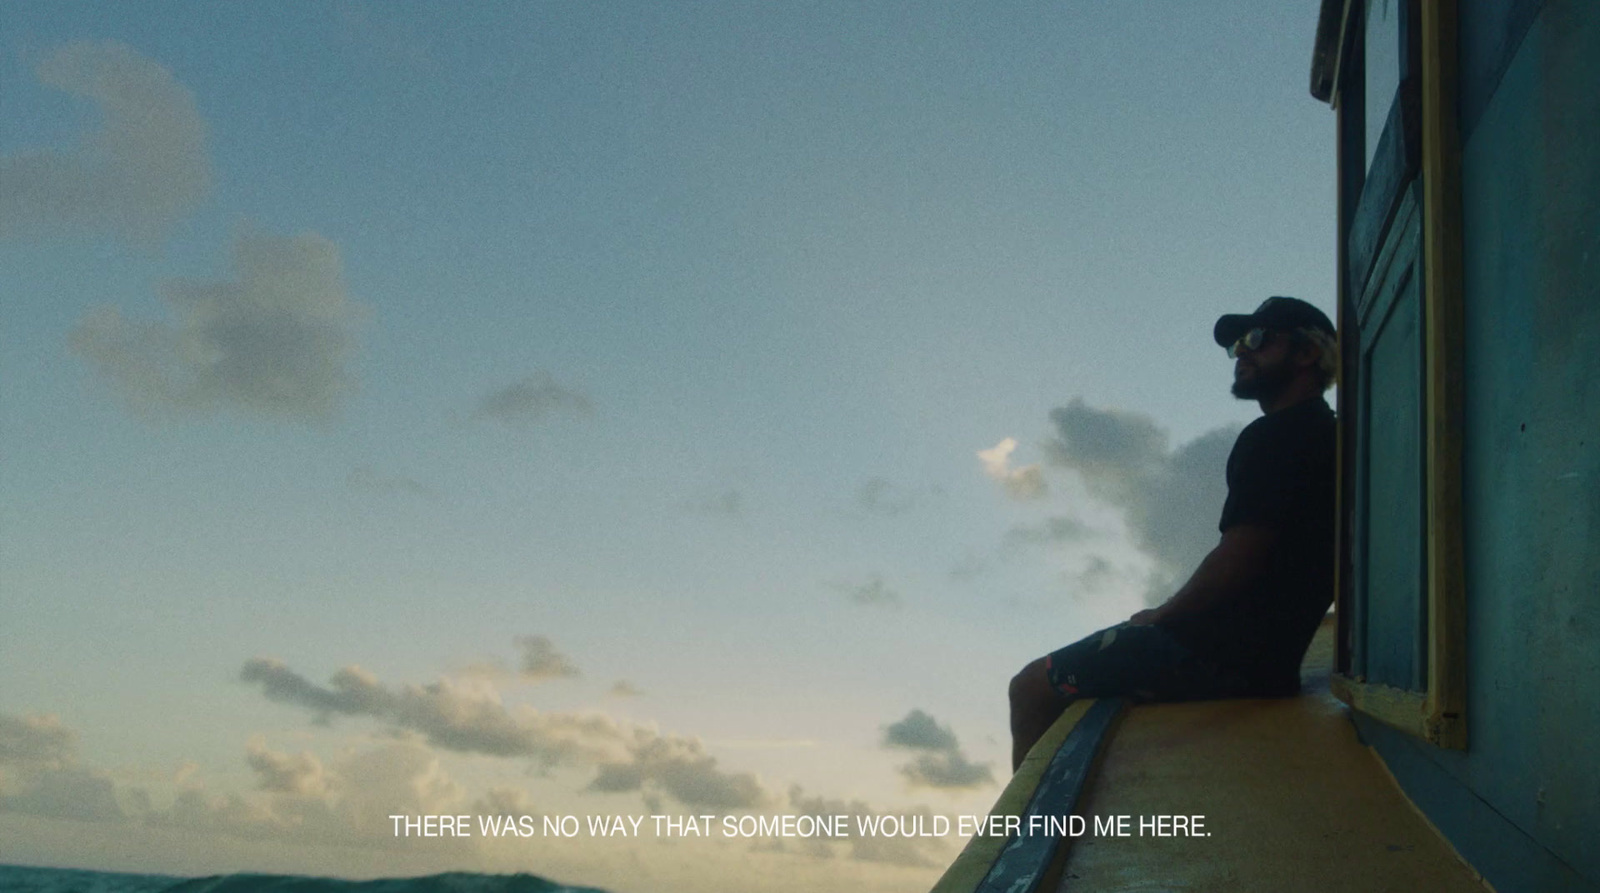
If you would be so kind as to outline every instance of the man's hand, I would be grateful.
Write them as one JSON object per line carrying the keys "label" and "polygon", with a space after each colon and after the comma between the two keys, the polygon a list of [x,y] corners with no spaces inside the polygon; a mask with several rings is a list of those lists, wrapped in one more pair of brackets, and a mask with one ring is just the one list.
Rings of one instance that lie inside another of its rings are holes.
{"label": "man's hand", "polygon": [[1205,558],[1182,588],[1170,599],[1160,607],[1139,612],[1129,619],[1131,624],[1144,625],[1160,621],[1176,621],[1200,615],[1231,599],[1239,598],[1267,569],[1279,535],[1276,530],[1260,526],[1242,524],[1231,527],[1222,534],[1221,541]]}

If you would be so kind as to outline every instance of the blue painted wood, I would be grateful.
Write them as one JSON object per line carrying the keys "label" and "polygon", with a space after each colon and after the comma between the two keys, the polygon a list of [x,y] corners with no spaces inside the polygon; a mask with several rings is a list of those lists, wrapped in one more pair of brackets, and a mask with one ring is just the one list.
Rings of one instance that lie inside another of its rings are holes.
{"label": "blue painted wood", "polygon": [[1506,818],[1437,763],[1438,751],[1412,737],[1356,712],[1353,717],[1361,740],[1378,752],[1407,795],[1499,893],[1592,893],[1596,889],[1578,871]]}
{"label": "blue painted wood", "polygon": [[1402,194],[1391,233],[1385,241],[1357,313],[1358,343],[1356,537],[1353,547],[1357,619],[1353,626],[1352,671],[1366,680],[1418,692],[1427,690],[1426,631],[1424,425],[1423,329],[1419,255],[1421,231],[1420,197],[1415,183]]}
{"label": "blue painted wood", "polygon": [[1420,165],[1420,153],[1417,102],[1409,83],[1404,83],[1394,96],[1378,100],[1392,103],[1373,161],[1365,176],[1361,194],[1352,217],[1348,245],[1349,281],[1355,295],[1362,293],[1387,236],[1390,223],[1405,193],[1415,179]]}
{"label": "blue painted wood", "polygon": [[1501,892],[1600,890],[1600,772],[1595,758],[1600,726],[1600,450],[1600,116],[1600,4],[1591,0],[1487,0],[1459,3],[1464,127],[1461,188],[1463,239],[1463,544],[1466,578],[1468,750],[1441,750],[1357,716],[1358,723],[1407,792],[1456,847]]}
{"label": "blue painted wood", "polygon": [[1013,837],[973,893],[1033,893],[1038,887],[1061,845],[1061,838],[1051,835],[1027,835],[1028,816],[1067,816],[1073,813],[1094,763],[1114,720],[1125,704],[1121,698],[1098,699],[1073,728],[1045,771],[1022,817],[1023,833]]}
{"label": "blue painted wood", "polygon": [[1461,17],[1459,41],[1460,65],[1460,91],[1458,107],[1462,140],[1468,139],[1475,129],[1528,30],[1544,5],[1544,0],[1474,0]]}

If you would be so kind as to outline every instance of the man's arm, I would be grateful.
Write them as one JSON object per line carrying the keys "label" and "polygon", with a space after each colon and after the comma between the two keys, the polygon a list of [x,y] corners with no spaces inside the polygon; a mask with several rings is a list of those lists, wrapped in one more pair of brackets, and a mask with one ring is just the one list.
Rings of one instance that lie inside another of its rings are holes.
{"label": "man's arm", "polygon": [[1266,571],[1271,554],[1279,536],[1275,529],[1257,525],[1239,524],[1231,527],[1223,534],[1219,543],[1203,560],[1180,590],[1159,607],[1138,612],[1129,619],[1134,625],[1144,625],[1193,616],[1242,594]]}

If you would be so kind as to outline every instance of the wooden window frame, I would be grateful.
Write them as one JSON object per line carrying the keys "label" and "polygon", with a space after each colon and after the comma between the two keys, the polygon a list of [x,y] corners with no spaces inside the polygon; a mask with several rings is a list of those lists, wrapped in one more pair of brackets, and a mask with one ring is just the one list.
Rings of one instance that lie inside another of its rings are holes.
{"label": "wooden window frame", "polygon": [[[1338,558],[1336,581],[1340,637],[1331,691],[1353,708],[1442,748],[1466,748],[1466,608],[1462,537],[1463,304],[1460,140],[1457,106],[1458,0],[1419,0],[1420,124],[1420,173],[1423,183],[1424,470],[1426,535],[1427,691],[1404,690],[1348,675],[1351,606],[1346,595],[1349,497],[1349,428],[1344,405],[1339,413]],[[1360,66],[1363,0],[1324,0],[1312,73],[1312,92],[1340,112],[1341,86],[1360,79],[1360,72],[1341,71],[1347,61]],[[1358,153],[1360,173],[1349,171],[1347,116],[1341,111],[1339,143],[1339,271],[1341,352],[1349,358],[1349,295],[1364,286],[1350,275],[1348,231],[1363,187],[1365,152]],[[1339,395],[1344,404],[1348,388],[1341,377]],[[1358,94],[1350,98],[1361,104],[1367,98]]]}

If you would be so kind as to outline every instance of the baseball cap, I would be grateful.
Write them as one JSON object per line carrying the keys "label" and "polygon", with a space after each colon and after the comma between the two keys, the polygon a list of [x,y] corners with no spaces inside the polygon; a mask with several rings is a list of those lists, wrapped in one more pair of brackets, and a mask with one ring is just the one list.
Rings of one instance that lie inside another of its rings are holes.
{"label": "baseball cap", "polygon": [[1318,329],[1331,336],[1335,335],[1334,326],[1323,312],[1307,302],[1292,297],[1274,296],[1265,300],[1252,314],[1228,314],[1219,318],[1214,327],[1214,338],[1218,345],[1226,347],[1232,344],[1245,333],[1257,327],[1279,330],[1291,330],[1303,328]]}

